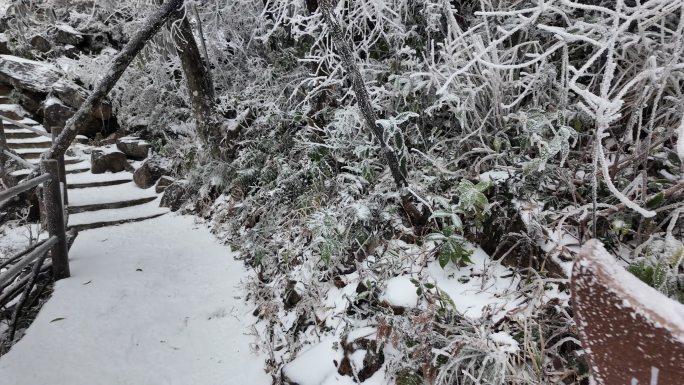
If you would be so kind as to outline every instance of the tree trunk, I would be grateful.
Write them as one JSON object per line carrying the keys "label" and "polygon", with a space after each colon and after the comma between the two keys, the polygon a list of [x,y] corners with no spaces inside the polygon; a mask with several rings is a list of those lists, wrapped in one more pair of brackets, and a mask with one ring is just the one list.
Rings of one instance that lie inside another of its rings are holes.
{"label": "tree trunk", "polygon": [[144,21],[141,28],[137,31],[114,59],[109,68],[93,91],[76,112],[66,123],[64,130],[54,142],[51,148],[42,155],[42,159],[54,159],[64,154],[71,143],[77,135],[79,127],[89,119],[92,110],[99,101],[106,96],[138,53],[163,25],[168,20],[183,6],[183,0],[171,0],[165,3]]}
{"label": "tree trunk", "polygon": [[328,25],[335,45],[342,60],[342,64],[350,79],[356,98],[367,128],[371,131],[380,145],[382,154],[388,166],[401,197],[401,205],[414,225],[421,226],[427,223],[429,212],[423,212],[416,207],[415,199],[407,189],[408,185],[405,175],[401,172],[399,159],[396,154],[384,140],[384,130],[377,122],[377,116],[370,102],[369,94],[354,58],[350,43],[346,39],[338,21],[334,18],[332,0],[320,0],[318,4]]}
{"label": "tree trunk", "polygon": [[198,135],[203,144],[208,150],[212,158],[221,160],[221,144],[223,139],[220,122],[216,111],[214,87],[209,65],[201,54],[188,20],[182,12],[176,12],[176,16],[180,21],[178,27],[172,30],[173,38],[181,63],[191,104],[193,116],[195,120]]}
{"label": "tree trunk", "polygon": [[334,17],[331,0],[321,0],[319,3],[321,10],[331,32],[333,40],[339,52],[345,70],[350,79],[356,98],[367,128],[373,133],[381,148],[381,151],[389,167],[395,183],[398,189],[400,190],[408,186],[405,175],[401,172],[398,157],[385,141],[382,127],[377,124],[377,116],[371,105],[366,87],[355,60],[349,43],[345,37],[340,25]]}

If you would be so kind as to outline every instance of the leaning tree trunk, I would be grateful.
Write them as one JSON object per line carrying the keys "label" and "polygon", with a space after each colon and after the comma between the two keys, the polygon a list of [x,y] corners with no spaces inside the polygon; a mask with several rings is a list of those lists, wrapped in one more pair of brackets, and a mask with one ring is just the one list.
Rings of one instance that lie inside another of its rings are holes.
{"label": "leaning tree trunk", "polygon": [[399,160],[396,154],[386,142],[383,128],[377,124],[377,116],[371,104],[368,92],[355,60],[351,47],[344,34],[340,25],[333,15],[332,0],[320,0],[319,5],[326,22],[330,30],[334,43],[337,48],[347,75],[350,79],[356,98],[367,128],[372,132],[380,146],[381,151],[401,196],[403,208],[409,216],[414,225],[423,225],[426,221],[428,216],[418,210],[407,188],[408,184],[406,176],[402,173]]}
{"label": "leaning tree trunk", "polygon": [[221,159],[221,145],[223,137],[216,109],[214,87],[209,65],[201,53],[194,37],[190,23],[180,10],[175,16],[179,19],[178,28],[172,28],[173,38],[181,63],[191,104],[193,116],[195,120],[198,135],[202,143],[208,150],[211,157],[215,159]]}
{"label": "leaning tree trunk", "polygon": [[109,68],[92,92],[72,117],[67,121],[64,129],[54,142],[51,148],[42,155],[43,159],[55,159],[59,156],[64,155],[68,147],[78,134],[78,130],[89,118],[94,106],[106,96],[120,78],[126,69],[139,52],[164,24],[168,20],[183,6],[183,0],[171,0],[165,3],[144,21],[141,28],[137,31],[114,59]]}

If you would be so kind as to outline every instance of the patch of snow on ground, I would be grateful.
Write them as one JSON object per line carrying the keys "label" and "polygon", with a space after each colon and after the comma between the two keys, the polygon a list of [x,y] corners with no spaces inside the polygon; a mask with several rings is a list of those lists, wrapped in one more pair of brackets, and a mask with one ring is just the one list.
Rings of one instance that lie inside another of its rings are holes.
{"label": "patch of snow on ground", "polygon": [[117,384],[122,385],[183,384],[221,385],[230,384],[269,385],[272,379],[264,371],[263,357],[252,355],[249,346],[255,339],[248,328],[254,320],[251,309],[243,302],[240,281],[249,274],[241,262],[234,260],[232,250],[220,244],[204,226],[195,224],[193,218],[173,215],[146,221],[84,232],[79,235],[70,253],[72,277],[56,282],[55,291],[21,341],[0,359],[0,377],[2,385],[44,384],[63,385]]}
{"label": "patch of snow on ground", "polygon": [[451,263],[442,269],[437,261],[432,261],[428,266],[428,272],[441,290],[448,294],[455,304],[457,310],[467,317],[473,319],[481,318],[488,307],[492,309],[492,314],[500,313],[516,303],[513,292],[517,289],[519,278],[509,269],[492,260],[480,247],[474,248],[471,258],[473,264],[463,267],[459,267]]}
{"label": "patch of snow on ground", "polygon": [[386,281],[387,286],[385,292],[380,299],[385,301],[392,306],[409,308],[416,307],[418,300],[418,296],[416,291],[416,287],[410,280],[411,278],[407,276],[397,276]]}
{"label": "patch of snow on ground", "polygon": [[305,351],[299,353],[297,358],[283,367],[283,373],[289,380],[300,385],[319,385],[325,382],[327,378],[337,376],[337,369],[335,362],[340,363],[343,357],[343,349],[339,346],[337,337],[329,337]]}
{"label": "patch of snow on ground", "polygon": [[502,352],[509,353],[516,353],[519,349],[519,345],[517,341],[509,334],[505,332],[498,332],[496,333],[490,334],[489,339],[496,343],[499,348]]}

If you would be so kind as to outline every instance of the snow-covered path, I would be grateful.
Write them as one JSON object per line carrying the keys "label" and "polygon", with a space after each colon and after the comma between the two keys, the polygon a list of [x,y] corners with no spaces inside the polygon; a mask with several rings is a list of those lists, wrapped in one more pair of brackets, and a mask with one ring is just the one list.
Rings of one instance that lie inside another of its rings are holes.
{"label": "snow-covered path", "polygon": [[0,384],[5,385],[85,385],[100,384],[135,385],[234,384],[267,385],[272,381],[264,371],[263,358],[250,353],[252,311],[241,299],[240,280],[248,274],[242,263],[233,259],[230,250],[218,242],[203,225],[196,225],[191,217],[168,215],[147,221],[81,232],[70,252],[72,277],[58,282],[54,293],[20,342],[6,355],[0,358]]}

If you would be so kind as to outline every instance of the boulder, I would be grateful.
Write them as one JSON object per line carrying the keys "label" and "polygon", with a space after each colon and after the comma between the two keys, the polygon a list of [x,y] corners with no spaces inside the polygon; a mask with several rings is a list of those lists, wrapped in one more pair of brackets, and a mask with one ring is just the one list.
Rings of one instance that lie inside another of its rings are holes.
{"label": "boulder", "polygon": [[79,32],[70,26],[65,24],[60,24],[55,26],[56,30],[55,38],[56,42],[66,45],[71,45],[75,46],[80,44],[83,40],[83,37],[80,32]]}
{"label": "boulder", "polygon": [[53,128],[64,128],[67,120],[75,114],[75,109],[72,108],[65,105],[58,99],[54,97],[48,97],[43,104],[43,126],[51,133]]}
{"label": "boulder", "polygon": [[85,49],[89,51],[92,54],[99,54],[104,48],[108,47],[109,43],[109,39],[106,34],[98,31],[89,31],[85,38]]}
{"label": "boulder", "polygon": [[187,201],[187,190],[188,186],[187,181],[179,180],[174,182],[165,189],[164,193],[160,202],[160,207],[167,207],[171,209],[171,211],[176,211],[180,209],[183,204]]}
{"label": "boulder", "polygon": [[32,47],[36,50],[43,53],[49,52],[52,48],[52,45],[49,40],[47,40],[44,36],[40,35],[36,35],[31,38],[29,42]]}
{"label": "boulder", "polygon": [[146,189],[154,186],[157,180],[163,175],[170,173],[167,160],[156,156],[148,159],[134,172],[133,177],[134,182],[141,188]]}
{"label": "boulder", "polygon": [[47,63],[29,60],[9,55],[0,55],[0,81],[10,84],[15,88],[45,94],[49,93],[54,85],[60,80],[61,72],[55,67]]}
{"label": "boulder", "polygon": [[142,160],[146,158],[151,147],[149,143],[137,137],[133,136],[126,136],[117,139],[116,144],[117,148],[124,153],[130,158],[137,160]]}
{"label": "boulder", "polygon": [[175,180],[174,178],[167,176],[162,176],[158,181],[155,186],[155,191],[158,195],[159,194],[163,192],[167,189],[167,187],[171,185]]}
{"label": "boulder", "polygon": [[100,174],[108,171],[114,173],[132,169],[128,162],[126,155],[124,153],[117,151],[110,151],[94,150],[91,154],[91,172],[94,174]]}
{"label": "boulder", "polygon": [[6,34],[4,33],[0,33],[0,54],[10,54],[11,52],[9,49],[9,41]]}
{"label": "boulder", "polygon": [[14,104],[2,104],[0,107],[0,115],[1,115],[10,119],[16,120],[20,120],[24,118],[29,116],[29,113],[25,109],[18,105]]}

